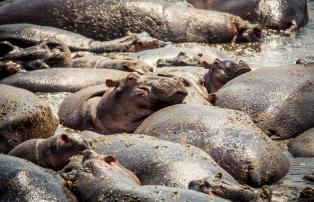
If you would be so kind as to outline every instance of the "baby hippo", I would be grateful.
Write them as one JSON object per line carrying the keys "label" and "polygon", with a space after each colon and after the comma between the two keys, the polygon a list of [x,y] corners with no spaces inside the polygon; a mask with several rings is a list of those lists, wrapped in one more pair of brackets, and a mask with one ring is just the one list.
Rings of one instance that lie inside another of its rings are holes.
{"label": "baby hippo", "polygon": [[131,73],[126,78],[119,80],[114,80],[108,79],[103,89],[110,87],[106,91],[99,90],[99,86],[91,87],[80,91],[66,98],[60,107],[59,114],[60,123],[71,128],[81,130],[91,130],[103,134],[111,134],[127,132],[132,133],[142,122],[146,118],[159,109],[172,105],[182,103],[187,94],[186,88],[182,79],[174,76],[148,75],[147,76]]}
{"label": "baby hippo", "polygon": [[251,71],[251,70],[248,64],[241,60],[237,63],[233,61],[230,61],[226,60],[222,61],[218,59],[214,59],[216,60],[211,64],[203,63],[204,67],[209,69],[207,73],[204,75],[205,85],[206,88],[209,94],[211,93],[215,93],[217,91],[224,85],[229,81],[240,75],[248,72]]}
{"label": "baby hippo", "polygon": [[46,139],[35,139],[29,140],[19,145],[9,152],[9,155],[14,156],[28,160],[42,167],[49,168],[55,170],[60,170],[68,163],[70,158],[75,155],[80,154],[85,150],[90,147],[90,143],[82,138],[82,136],[75,134],[71,134],[71,136],[66,134],[54,136]]}

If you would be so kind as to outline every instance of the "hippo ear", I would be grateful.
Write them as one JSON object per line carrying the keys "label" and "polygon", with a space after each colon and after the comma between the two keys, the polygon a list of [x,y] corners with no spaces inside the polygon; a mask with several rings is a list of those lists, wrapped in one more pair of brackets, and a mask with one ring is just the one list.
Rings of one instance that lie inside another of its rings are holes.
{"label": "hippo ear", "polygon": [[112,156],[104,156],[102,159],[107,163],[111,165],[111,164],[116,163],[116,159]]}
{"label": "hippo ear", "polygon": [[119,85],[119,81],[114,80],[110,79],[107,79],[106,82],[107,87],[111,88],[112,87],[118,87]]}
{"label": "hippo ear", "polygon": [[66,134],[62,134],[61,136],[61,140],[64,142],[68,142],[69,140],[69,136]]}
{"label": "hippo ear", "polygon": [[216,58],[213,63],[214,64],[218,65],[219,64],[222,62],[217,58]]}
{"label": "hippo ear", "polygon": [[202,61],[198,62],[198,65],[205,68],[206,69],[211,69],[212,65],[210,64],[206,61],[204,61],[200,62]]}

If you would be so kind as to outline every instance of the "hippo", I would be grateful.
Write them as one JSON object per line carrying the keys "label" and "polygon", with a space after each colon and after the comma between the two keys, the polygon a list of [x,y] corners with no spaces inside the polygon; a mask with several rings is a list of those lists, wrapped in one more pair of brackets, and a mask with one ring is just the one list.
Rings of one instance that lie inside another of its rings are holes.
{"label": "hippo", "polygon": [[264,202],[270,201],[271,197],[271,193],[269,189],[267,187],[263,187],[260,189],[254,189],[246,185],[245,186],[241,185],[234,184],[229,182],[222,182],[219,176],[215,178],[207,178],[189,182],[189,189],[197,191],[208,194],[212,193],[223,198],[227,199],[231,201],[266,201]]}
{"label": "hippo", "polygon": [[[172,67],[166,68],[168,67],[161,68],[157,70],[158,75],[169,76],[176,76],[182,79],[186,88],[188,93],[182,103],[204,104],[211,105],[210,100],[208,100],[209,96],[208,95],[205,87],[204,86],[204,79],[200,76],[193,72],[203,71],[202,70],[198,70],[197,67],[184,66],[182,68],[180,67]],[[191,71],[186,71],[187,69]],[[194,71],[192,70],[195,69]]]}
{"label": "hippo", "polygon": [[45,42],[23,49],[18,50],[20,51],[12,51],[7,54],[0,56],[0,62],[7,61],[11,61],[15,63],[20,64],[24,69],[29,70],[43,69],[47,68],[56,67],[71,67],[72,63],[71,53],[67,46],[63,44],[52,42]]}
{"label": "hippo", "polygon": [[143,61],[147,64],[154,66],[160,67],[179,66],[198,66],[205,67],[209,64],[211,64],[217,59],[224,61],[224,60],[228,60],[238,62],[234,57],[227,53],[218,49],[214,48],[209,48],[208,46],[200,45],[189,47],[181,47],[169,46],[152,50],[148,50],[137,53],[130,54],[129,57],[135,58]]}
{"label": "hippo", "polygon": [[265,0],[200,0],[186,0],[197,8],[213,10],[218,11],[227,12],[238,16],[253,23],[261,23],[264,27],[277,30],[286,30],[295,31],[303,27],[308,23],[309,17],[307,7],[307,0],[271,0],[273,1]]}
{"label": "hippo", "polygon": [[11,156],[2,154],[0,154],[0,201],[26,201],[30,202],[35,201],[55,201],[75,202],[78,200],[76,198],[67,187],[65,180],[55,172],[51,170],[46,170],[26,160]]}
{"label": "hippo", "polygon": [[314,109],[311,107],[314,103],[314,65],[289,65],[278,67],[266,67],[255,70],[242,75],[230,81],[219,90],[216,93],[217,100],[214,104],[221,107],[235,109],[247,112],[251,116],[254,121],[263,131],[274,139],[284,139],[291,138],[309,129],[314,127]]}
{"label": "hippo", "polygon": [[254,187],[258,187],[276,182],[287,174],[289,170],[289,161],[277,145],[265,134],[258,128],[254,124],[250,117],[243,112],[206,105],[179,104],[159,110],[143,121],[141,125],[136,129],[134,133],[150,135],[161,139],[170,141],[190,144],[199,147],[210,155],[217,163],[234,177],[240,184],[247,184]]}
{"label": "hippo", "polygon": [[51,68],[49,69],[44,69],[25,72],[20,73],[13,75],[1,80],[0,83],[18,87],[26,89],[33,92],[76,92],[87,87],[95,85],[105,84],[107,79],[116,79],[123,78],[130,73],[122,71],[107,69],[93,69],[71,68]]}
{"label": "hippo", "polygon": [[233,61],[228,60],[222,61],[218,59],[215,59],[214,62],[206,67],[209,69],[207,73],[203,76],[205,81],[205,83],[204,84],[209,94],[217,92],[218,90],[228,82],[236,77],[248,72],[252,70],[251,69],[248,64],[241,60],[237,63]]}
{"label": "hippo", "polygon": [[290,140],[289,145],[288,143],[289,152],[295,157],[314,157],[314,128],[310,129],[305,132]]}
{"label": "hippo", "polygon": [[313,201],[314,195],[314,189],[312,187],[308,187],[304,189],[300,194],[298,201],[300,202],[304,202]]}
{"label": "hippo", "polygon": [[53,135],[58,125],[58,121],[56,117],[52,112],[51,108],[45,103],[40,100],[32,93],[26,90],[6,85],[0,84],[0,153],[7,153],[19,144],[30,139],[39,138],[47,138]]}
{"label": "hippo", "polygon": [[75,134],[67,135],[69,134],[60,134],[62,135],[57,135],[50,137],[46,139],[32,139],[24,142],[16,147],[7,154],[13,156],[14,156],[28,160],[35,164],[45,168],[49,168],[57,171],[62,169],[69,161],[71,157],[78,154],[82,154],[83,150],[89,149],[90,145],[83,137]]}
{"label": "hippo", "polygon": [[115,156],[119,162],[128,169],[132,171],[140,180],[142,185],[159,185],[183,188],[187,189],[190,181],[210,177],[220,176],[221,180],[227,181],[231,183],[237,184],[234,178],[219,166],[210,156],[200,149],[191,145],[185,144],[174,143],[157,139],[153,137],[139,134],[128,134],[102,135],[89,131],[83,131],[79,133],[86,138],[92,144],[92,148],[99,154],[110,155]]}
{"label": "hippo", "polygon": [[127,33],[127,35],[115,40],[103,42],[94,40],[90,38],[88,38],[76,33],[52,27],[35,25],[31,24],[12,24],[0,25],[0,40],[5,40],[13,43],[19,46],[26,47],[38,44],[48,40],[52,42],[62,43],[69,47],[70,51],[86,51],[95,53],[118,52],[136,52],[148,49],[155,48],[163,47],[169,44],[169,42],[166,42],[150,37],[150,35],[145,32],[140,33],[136,34],[131,33]]}
{"label": "hippo", "polygon": [[185,3],[179,2],[175,4],[163,1],[119,0],[114,1],[110,0],[89,0],[82,3],[77,0],[34,0],[30,2],[29,0],[18,0],[8,4],[4,5],[0,7],[0,24],[25,23],[29,23],[55,27],[78,33],[95,40],[110,40],[125,36],[126,32],[139,33],[143,31],[160,40],[178,43],[183,42],[218,43],[239,42],[255,42],[261,40],[261,30],[259,26],[243,20],[239,17],[226,13],[193,8]]}
{"label": "hippo", "polygon": [[104,155],[100,155],[92,151],[84,151],[84,158],[75,158],[74,166],[69,165],[64,170],[63,177],[68,181],[69,187],[73,190],[80,201],[144,201],[142,202],[151,201],[177,201],[175,202],[196,201],[204,202],[213,201],[224,201],[217,197],[190,190],[163,186],[149,185],[141,186],[132,174],[125,168],[112,156]]}
{"label": "hippo", "polygon": [[147,64],[140,60],[130,58],[112,59],[105,57],[101,55],[87,55],[89,56],[78,57],[74,59],[73,58],[73,63],[72,67],[85,68],[97,68],[112,69],[130,72],[136,72],[140,74],[143,74],[149,72],[153,72],[153,67]]}
{"label": "hippo", "polygon": [[[84,89],[76,94],[68,96],[61,105],[59,112],[59,117],[60,123],[67,127],[80,130],[91,130],[96,131],[102,134],[111,134],[124,132],[128,132],[132,133],[143,120],[154,112],[164,107],[176,104],[181,103],[187,95],[187,91],[181,79],[173,76],[172,77],[168,77],[148,75],[144,76],[135,73],[131,73],[123,79],[116,80],[110,79],[106,79],[106,85],[109,89],[104,92],[95,93],[92,89],[90,96],[86,96],[89,89]],[[83,99],[79,97],[83,95]]]}

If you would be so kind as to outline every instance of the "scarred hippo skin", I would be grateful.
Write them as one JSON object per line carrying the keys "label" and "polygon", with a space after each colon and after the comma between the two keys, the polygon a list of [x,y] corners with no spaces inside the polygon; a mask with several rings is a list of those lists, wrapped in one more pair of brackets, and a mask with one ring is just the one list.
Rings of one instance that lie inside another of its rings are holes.
{"label": "scarred hippo skin", "polygon": [[5,25],[0,25],[0,40],[6,40],[11,42],[19,46],[26,47],[38,44],[48,40],[54,42],[62,43],[69,47],[73,51],[87,51],[96,53],[115,52],[136,52],[148,49],[162,47],[170,43],[167,43],[151,37],[146,33],[134,34],[130,34],[121,38],[115,40],[104,42],[94,40],[72,32],[52,27],[45,26],[41,26],[30,24],[9,24]]}
{"label": "scarred hippo skin", "polygon": [[166,140],[176,142],[184,142],[199,147],[210,155],[217,163],[234,177],[238,182],[250,185],[254,187],[259,187],[266,184],[274,183],[286,175],[289,170],[289,162],[277,145],[265,134],[253,124],[252,120],[244,113],[239,111],[231,110],[205,105],[187,105],[181,104],[168,107],[157,112],[149,117],[136,129],[135,133],[145,134],[157,137]]}
{"label": "scarred hippo skin", "polygon": [[65,181],[55,172],[51,170],[46,170],[34,164],[23,159],[18,158],[6,155],[0,154],[0,201],[25,201],[29,202],[40,201],[70,201],[74,202],[77,201],[75,197],[67,187]]}
{"label": "scarred hippo skin", "polygon": [[5,84],[14,86],[22,88],[29,90],[33,92],[76,92],[80,90],[94,85],[105,84],[107,79],[118,79],[124,77],[130,73],[122,71],[107,69],[91,69],[69,68],[51,68],[47,69],[37,70],[15,74],[0,81],[1,84]]}
{"label": "scarred hippo skin", "polygon": [[0,84],[0,153],[7,153],[17,145],[27,140],[37,138],[47,138],[53,135],[57,127],[58,123],[57,119],[48,105],[39,100],[34,94],[28,91],[21,89],[5,85]]}
{"label": "scarred hippo skin", "polygon": [[290,140],[289,145],[288,143],[289,152],[295,157],[314,157],[314,129],[311,129]]}
{"label": "scarred hippo skin", "polygon": [[[71,53],[67,46],[64,45],[64,44],[52,42],[43,42],[43,43],[23,49],[17,51],[15,50],[4,55],[0,55],[0,61],[11,61],[21,65],[23,69],[30,70],[43,69],[47,68],[56,67],[70,67],[72,64]],[[1,44],[0,47],[1,49]]]}
{"label": "scarred hippo skin", "polygon": [[94,149],[97,153],[105,155],[112,155],[124,166],[135,174],[140,180],[142,185],[160,185],[183,188],[188,188],[189,181],[210,177],[221,176],[221,179],[236,184],[237,182],[213,160],[210,156],[200,149],[191,145],[183,145],[161,140],[150,136],[133,134],[100,135],[96,133],[88,131],[84,131],[79,133],[92,143]]}
{"label": "scarred hippo skin", "polygon": [[268,28],[279,30],[284,30],[286,29],[295,30],[300,28],[307,24],[309,19],[306,0],[243,0],[186,0],[197,8],[207,9],[219,11],[226,12],[239,16],[253,23],[260,23],[264,26]]}
{"label": "scarred hippo skin", "polygon": [[[59,113],[60,123],[70,128],[82,130],[91,130],[96,131],[102,134],[111,134],[125,132],[133,132],[142,121],[154,112],[164,107],[175,104],[182,103],[188,92],[185,87],[181,78],[176,77],[150,76],[141,76],[132,72],[125,78],[118,80],[107,79],[106,84],[109,87],[103,95],[100,95],[103,91],[98,92],[93,90],[95,88],[84,89],[76,94],[72,95],[65,99],[60,108]],[[100,87],[96,86],[97,90]]]}
{"label": "scarred hippo skin", "polygon": [[86,56],[80,57],[73,59],[73,66],[71,67],[85,68],[89,68],[112,69],[124,71],[129,72],[136,72],[140,74],[143,74],[149,72],[153,72],[153,67],[147,64],[140,60],[134,59],[129,58],[113,59],[108,58],[101,55],[90,55]]}
{"label": "scarred hippo skin", "polygon": [[73,167],[69,166],[64,169],[64,178],[72,185],[70,186],[80,201],[141,201],[145,202],[162,201],[175,201],[179,202],[194,201],[206,202],[211,201],[223,201],[223,200],[212,195],[208,195],[198,192],[185,189],[152,185],[153,186],[140,186],[131,174],[121,165],[118,162],[114,157],[105,155],[100,155],[90,151],[85,151],[83,161],[78,158],[73,160],[77,161]]}
{"label": "scarred hippo skin", "polygon": [[216,93],[217,99],[215,105],[228,108],[241,110],[249,113],[255,123],[266,133],[270,136],[274,136],[285,139],[293,137],[313,127],[314,127],[314,108],[310,107],[314,105],[314,65],[302,66],[304,65],[288,65],[290,66],[261,68],[251,72],[242,75],[230,81]]}
{"label": "scarred hippo skin", "polygon": [[208,65],[207,68],[209,69],[206,74],[203,75],[205,81],[204,83],[208,93],[214,93],[217,91],[228,82],[236,77],[248,72],[251,71],[249,65],[241,60],[237,63],[229,60],[221,61],[219,59],[215,59],[213,63]]}
{"label": "scarred hippo skin", "polygon": [[7,154],[13,156],[14,156],[28,160],[35,164],[36,164],[42,167],[49,168],[55,170],[61,170],[69,161],[71,157],[78,154],[82,154],[82,152],[90,147],[90,145],[82,136],[75,134],[67,135],[66,133],[61,135],[55,136],[45,139],[34,139],[24,142],[16,147]]}
{"label": "scarred hippo skin", "polygon": [[[162,48],[152,50],[148,50],[137,53],[130,54],[130,57],[138,59],[143,61],[147,64],[154,66],[168,66],[166,67],[173,66],[180,66],[178,65],[174,65],[173,62],[167,64],[167,60],[173,60],[179,56],[184,54],[185,61],[180,61],[186,63],[181,66],[202,66],[203,61],[208,64],[212,64],[215,59],[226,60],[230,60],[236,62],[236,59],[227,53],[218,49],[208,47],[199,45],[199,46],[190,48],[184,47],[178,47],[170,46]],[[191,60],[187,62],[186,60]]]}
{"label": "scarred hippo skin", "polygon": [[81,3],[77,0],[70,0],[66,1],[60,0],[17,0],[12,3],[4,5],[0,7],[0,24],[25,23],[30,23],[60,28],[75,32],[97,40],[110,40],[124,36],[129,30],[133,33],[146,32],[160,40],[176,42],[197,42],[212,43],[235,42],[243,42],[256,41],[260,40],[261,32],[259,27],[241,19],[240,17],[225,13],[192,8],[184,3],[173,4],[164,2],[128,0],[88,0]]}

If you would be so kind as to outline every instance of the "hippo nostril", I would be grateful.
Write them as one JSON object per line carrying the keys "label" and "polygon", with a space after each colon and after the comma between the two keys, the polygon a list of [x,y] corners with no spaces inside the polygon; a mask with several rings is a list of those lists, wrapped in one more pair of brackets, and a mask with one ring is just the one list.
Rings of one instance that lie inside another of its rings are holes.
{"label": "hippo nostril", "polygon": [[116,163],[116,159],[112,156],[105,156],[101,159],[103,160],[107,163],[111,165],[114,165],[112,164]]}

